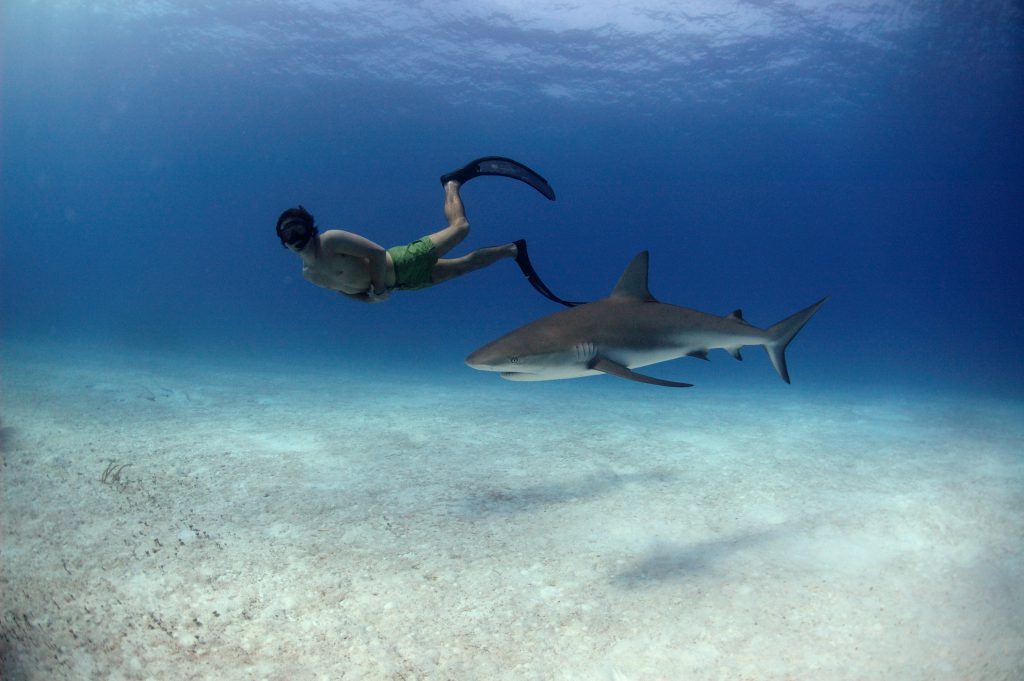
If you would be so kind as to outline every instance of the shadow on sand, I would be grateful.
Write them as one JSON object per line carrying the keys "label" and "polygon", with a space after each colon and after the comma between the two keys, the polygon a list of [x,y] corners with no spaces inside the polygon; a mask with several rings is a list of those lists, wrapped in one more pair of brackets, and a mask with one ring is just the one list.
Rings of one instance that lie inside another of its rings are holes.
{"label": "shadow on sand", "polygon": [[0,419],[0,452],[5,453],[11,450],[13,446],[13,440],[15,436],[15,430],[13,427],[5,426],[2,419]]}
{"label": "shadow on sand", "polygon": [[628,589],[640,588],[669,580],[685,578],[712,571],[717,564],[729,559],[733,554],[757,547],[780,537],[784,533],[777,527],[770,530],[753,531],[737,534],[716,540],[684,545],[660,544],[651,549],[647,556],[612,577],[610,582],[616,587]]}
{"label": "shadow on sand", "polygon": [[674,473],[663,471],[651,471],[637,474],[619,474],[608,472],[588,476],[573,482],[562,482],[537,485],[516,489],[495,487],[467,497],[461,505],[463,512],[475,515],[512,514],[532,511],[541,507],[586,501],[610,494],[627,485],[635,484],[642,485],[669,483],[677,477]]}

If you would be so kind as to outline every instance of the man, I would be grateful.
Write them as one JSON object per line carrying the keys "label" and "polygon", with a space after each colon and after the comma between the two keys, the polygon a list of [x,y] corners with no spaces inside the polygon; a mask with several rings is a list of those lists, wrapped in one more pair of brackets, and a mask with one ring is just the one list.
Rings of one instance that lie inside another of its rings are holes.
{"label": "man", "polygon": [[463,183],[482,175],[499,175],[526,182],[551,200],[555,198],[553,190],[544,178],[520,163],[503,157],[479,158],[460,169],[440,177],[445,193],[444,211],[448,224],[441,230],[405,245],[386,249],[365,237],[342,230],[329,230],[319,233],[312,215],[301,206],[284,211],[278,219],[276,231],[283,246],[298,254],[303,264],[303,276],[313,284],[335,291],[360,302],[374,303],[386,300],[392,290],[411,290],[429,287],[491,265],[503,259],[514,259],[537,290],[558,303],[573,305],[554,296],[540,280],[529,261],[524,239],[498,246],[482,248],[456,258],[444,257],[469,234],[469,225],[459,191]]}

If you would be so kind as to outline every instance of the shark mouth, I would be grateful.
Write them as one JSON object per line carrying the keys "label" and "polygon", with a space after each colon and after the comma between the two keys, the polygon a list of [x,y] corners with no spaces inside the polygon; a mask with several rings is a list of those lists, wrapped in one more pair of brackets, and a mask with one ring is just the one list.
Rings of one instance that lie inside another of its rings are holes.
{"label": "shark mouth", "polygon": [[538,374],[533,372],[515,371],[503,371],[499,374],[504,380],[517,381],[535,381],[548,380]]}

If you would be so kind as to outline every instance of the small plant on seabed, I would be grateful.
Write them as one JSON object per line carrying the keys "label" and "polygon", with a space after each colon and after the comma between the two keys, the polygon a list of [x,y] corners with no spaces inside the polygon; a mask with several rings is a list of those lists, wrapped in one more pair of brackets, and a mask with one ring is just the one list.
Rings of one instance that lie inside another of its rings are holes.
{"label": "small plant on seabed", "polygon": [[122,474],[127,467],[132,465],[129,463],[120,463],[116,461],[111,461],[107,466],[100,478],[101,483],[109,485],[123,486],[127,481],[122,479]]}

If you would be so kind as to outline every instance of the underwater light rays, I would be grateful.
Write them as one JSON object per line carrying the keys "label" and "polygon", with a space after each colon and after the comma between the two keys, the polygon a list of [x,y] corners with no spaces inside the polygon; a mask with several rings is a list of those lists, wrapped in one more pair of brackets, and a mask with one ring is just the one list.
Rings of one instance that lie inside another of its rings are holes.
{"label": "underwater light rays", "polygon": [[936,13],[911,0],[825,2],[805,0],[661,1],[630,3],[606,0],[585,3],[497,0],[432,4],[402,0],[382,7],[352,0],[280,0],[256,5],[239,1],[197,4],[168,1],[106,4],[99,10],[89,3],[63,2],[30,11],[49,15],[33,21],[80,29],[79,36],[112,31],[160,47],[166,59],[178,54],[194,60],[211,53],[221,69],[378,86],[415,84],[430,88],[470,87],[474,93],[502,102],[522,97],[643,107],[665,102],[728,104],[728,100],[758,100],[766,77],[772,79],[771,92],[783,91],[785,101],[857,101],[859,84],[895,51],[904,50],[923,26],[936,21]]}

